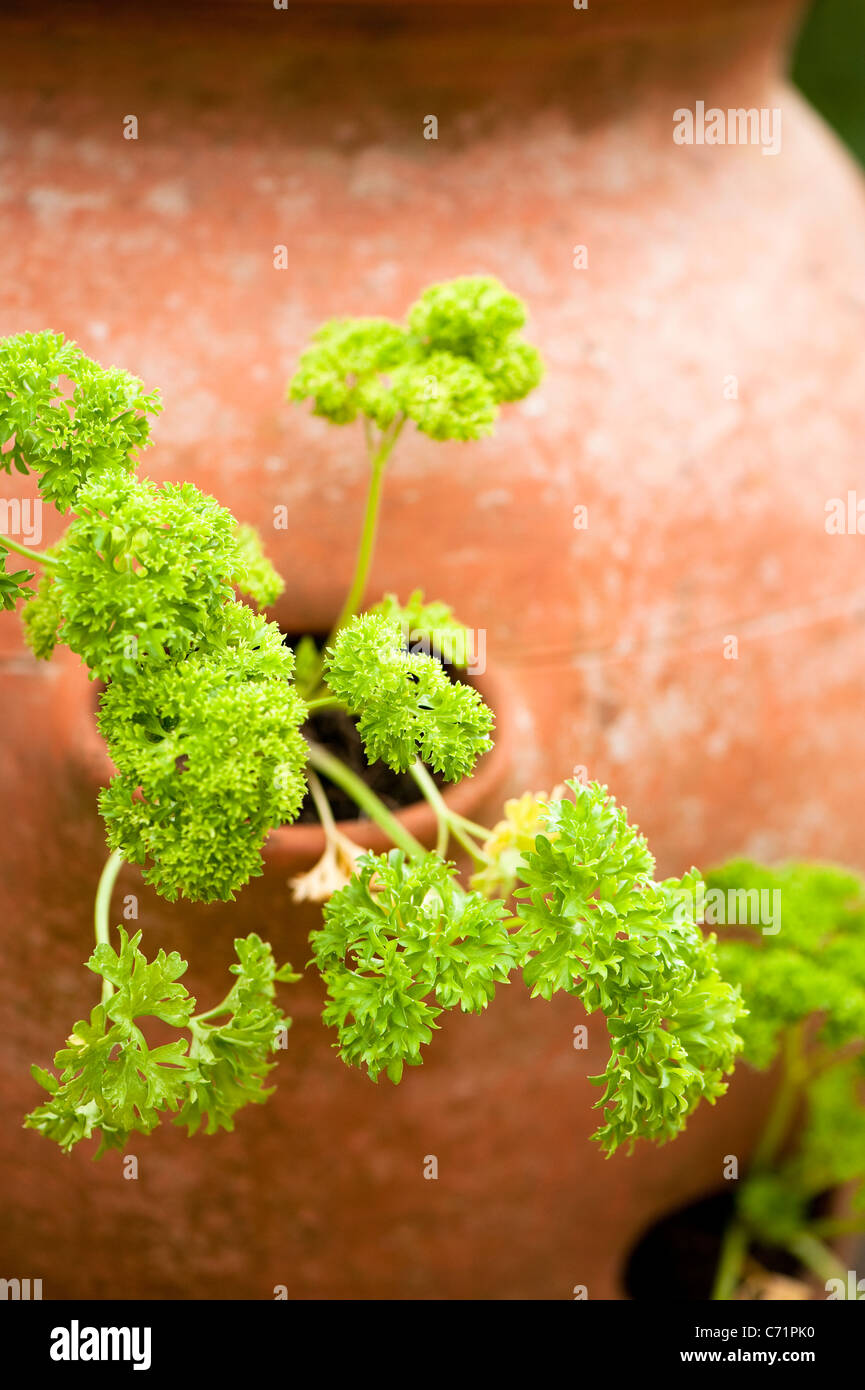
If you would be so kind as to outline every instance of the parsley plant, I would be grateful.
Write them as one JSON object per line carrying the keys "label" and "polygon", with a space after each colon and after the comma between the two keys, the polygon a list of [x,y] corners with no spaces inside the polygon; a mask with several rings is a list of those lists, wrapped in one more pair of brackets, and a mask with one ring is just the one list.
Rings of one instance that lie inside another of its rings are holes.
{"label": "parsley plant", "polygon": [[[221,1004],[200,1014],[180,981],[187,964],[175,953],[144,954],[140,933],[109,941],[110,897],[123,861],[140,866],[146,881],[166,900],[229,901],[261,868],[261,849],[270,830],[295,818],[308,791],[326,833],[324,858],[295,882],[295,895],[324,902],[322,926],[310,940],[329,995],[324,1013],[344,1062],[395,1082],[421,1059],[445,1010],[483,1011],[515,973],[542,999],[562,990],[606,1017],[610,1044],[597,1137],[608,1153],[641,1137],[662,1141],[676,1136],[699,1101],[720,1096],[740,1045],[740,991],[719,976],[715,941],[675,909],[685,881],[657,882],[646,842],[603,786],[572,783],[547,799],[526,794],[491,831],[456,812],[441,795],[430,769],[452,782],[468,776],[492,743],[493,716],[473,687],[451,681],[439,661],[409,645],[405,635],[446,642],[452,666],[466,667],[471,636],[445,603],[388,595],[362,612],[385,473],[400,435],[409,423],[435,440],[476,440],[492,432],[501,405],[526,397],[543,375],[539,353],[523,337],[525,306],[492,277],[467,277],[430,287],[409,310],[405,326],[378,318],[332,320],[315,333],[289,386],[289,396],[336,426],[362,422],[369,472],[368,496],[352,581],[323,653],[308,636],[290,651],[278,627],[241,598],[266,608],[283,588],[254,531],[190,483],[159,485],[136,474],[136,453],[148,445],[159,398],[122,370],[99,366],[58,333],[25,334],[0,342],[0,466],[36,475],[43,498],[71,514],[66,532],[46,554],[0,539],[43,570],[35,592],[30,569],[3,575],[2,603],[23,602],[26,637],[40,659],[65,643],[103,684],[98,723],[117,771],[98,799],[111,852],[96,894],[96,945],[87,967],[102,979],[102,998],[54,1058],[54,1070],[33,1068],[49,1097],[26,1122],[67,1149],[95,1137],[98,1155],[154,1128],[164,1113],[191,1132],[232,1127],[237,1110],[266,1098],[271,1053],[289,1023],[275,1002],[275,985],[296,978],[255,934],[237,942],[236,980]],[[308,716],[329,707],[355,718],[367,759],[410,774],[435,813],[436,849],[425,850],[349,765],[316,743]],[[323,781],[338,786],[386,832],[394,848],[382,855],[360,854],[335,824]],[[175,1040],[151,1047],[141,1025],[150,1017],[177,1031]],[[470,857],[475,875],[466,888],[448,851]]]}
{"label": "parsley plant", "polygon": [[[847,1276],[827,1242],[845,1232],[865,1230],[865,882],[849,871],[826,865],[793,863],[773,870],[747,861],[733,861],[705,876],[709,890],[750,894],[779,894],[784,926],[777,934],[764,934],[757,925],[743,924],[722,937],[717,954],[724,975],[740,987],[748,1012],[741,1024],[745,1063],[761,1071],[777,1064],[781,1082],[748,1172],[737,1185],[735,1215],[725,1234],[713,1297],[724,1300],[734,1297],[748,1250],[755,1243],[787,1250],[822,1282],[837,1278],[846,1298]],[[849,1214],[842,1217],[814,1214],[814,1200],[842,1187],[849,1192]]]}

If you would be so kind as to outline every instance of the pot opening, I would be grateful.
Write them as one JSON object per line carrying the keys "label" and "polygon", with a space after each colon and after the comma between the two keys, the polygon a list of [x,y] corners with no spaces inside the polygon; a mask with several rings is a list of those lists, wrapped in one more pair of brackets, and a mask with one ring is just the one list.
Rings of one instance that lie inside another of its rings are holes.
{"label": "pot opening", "polygon": [[[382,760],[368,765],[357,728],[357,718],[341,711],[322,710],[314,712],[302,731],[327,751],[340,758],[382,801],[388,809],[396,812],[421,800],[420,793],[411,773],[394,773]],[[322,786],[336,821],[362,819],[357,806],[347,793],[323,777]],[[295,823],[318,823],[318,816],[311,796],[307,794]],[[304,634],[287,632],[283,639],[287,646],[295,648]],[[327,633],[312,633],[312,638],[320,652],[325,647]],[[459,680],[460,673],[445,665],[445,670],[451,680]],[[442,788],[447,785],[441,775],[431,772],[436,785]]]}
{"label": "pot opening", "polygon": [[[303,728],[303,732],[329,752],[338,757],[377,795],[389,810],[397,812],[423,800],[411,773],[395,773],[382,761],[368,765],[357,729],[357,717],[335,710],[320,710],[314,712]],[[342,789],[322,777],[322,786],[336,821],[366,820],[356,804]],[[319,651],[323,650],[329,635],[323,632],[307,634],[284,630],[283,642],[295,650],[303,636],[309,635]],[[317,824],[319,819],[311,797],[308,792],[294,824]],[[101,696],[106,688],[104,682],[97,680],[90,684],[91,707],[94,719],[98,712]],[[472,678],[463,671],[442,662],[443,668],[451,681],[474,685]],[[440,790],[450,786],[441,775],[430,770],[430,774]]]}
{"label": "pot opening", "polygon": [[[708,1301],[711,1297],[724,1233],[734,1213],[734,1194],[728,1189],[721,1189],[704,1198],[668,1213],[647,1229],[630,1252],[623,1277],[627,1298],[646,1301]],[[814,1280],[791,1254],[777,1247],[755,1244],[751,1248],[737,1296],[747,1301],[770,1299],[809,1299],[815,1296]],[[825,1215],[831,1210],[832,1194],[827,1192],[816,1199],[811,1208],[811,1216]]]}

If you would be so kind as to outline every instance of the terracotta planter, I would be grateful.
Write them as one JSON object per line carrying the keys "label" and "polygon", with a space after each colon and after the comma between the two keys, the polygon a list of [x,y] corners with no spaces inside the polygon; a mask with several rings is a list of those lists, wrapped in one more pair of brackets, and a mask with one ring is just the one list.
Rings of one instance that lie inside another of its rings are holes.
{"label": "terracotta planter", "polygon": [[[571,1000],[531,1001],[519,981],[504,989],[482,1018],[447,1017],[424,1064],[398,1088],[373,1084],[340,1064],[320,1020],[323,989],[309,970],[286,1004],[295,1020],[268,1107],[243,1114],[234,1134],[194,1143],[167,1127],[131,1148],[140,1162],[138,1181],[124,1183],[116,1160],[94,1167],[81,1152],[65,1158],[38,1137],[18,1130],[21,1113],[35,1101],[25,1064],[48,1053],[93,999],[81,961],[90,949],[90,903],[101,856],[94,804],[96,786],[110,770],[93,721],[94,692],[80,664],[63,656],[49,684],[55,741],[36,785],[26,783],[28,711],[6,691],[21,763],[15,783],[31,816],[46,785],[68,818],[40,851],[28,832],[13,839],[19,881],[33,886],[26,925],[11,946],[8,1045],[1,1165],[14,1184],[4,1247],[41,1272],[47,1297],[272,1297],[275,1285],[286,1285],[290,1297],[571,1297],[574,1285],[586,1285],[592,1298],[621,1296],[621,1275],[629,1250],[653,1219],[715,1184],[724,1153],[746,1153],[758,1123],[766,1084],[742,1075],[724,1108],[703,1111],[676,1145],[607,1162],[589,1141],[596,1093],[587,1078],[603,1068],[606,1042],[602,1019],[589,1021],[589,1050],[574,1050],[574,1028],[585,1016]],[[286,879],[311,864],[324,846],[315,827],[289,827],[270,837],[263,874],[230,906],[168,906],[143,887],[136,872],[124,871],[115,904],[134,893],[146,938],[181,951],[192,963],[189,986],[200,1000],[222,993],[233,936],[255,929],[268,935],[279,955],[303,966],[319,909],[291,903]],[[478,682],[497,712],[498,742],[476,777],[448,794],[468,815],[494,817],[521,717],[520,696],[492,673]],[[411,807],[402,816],[420,838],[432,844],[435,830],[423,807]],[[375,828],[343,825],[360,842],[379,848]],[[429,1155],[440,1161],[437,1181],[422,1176]],[[32,696],[38,676],[20,686]]]}
{"label": "terracotta planter", "polygon": [[[2,104],[9,151],[0,333],[51,325],[163,387],[166,406],[146,468],[156,477],[191,477],[263,529],[297,606],[317,628],[336,610],[350,566],[363,488],[358,440],[281,403],[283,385],[311,328],[332,313],[401,313],[426,282],[473,270],[496,273],[527,299],[550,373],[540,394],[507,412],[496,440],[450,448],[410,435],[394,461],[371,590],[425,588],[487,631],[490,660],[516,693],[510,772],[494,792],[549,786],[579,764],[611,784],[648,833],[665,874],[736,851],[865,860],[860,825],[862,589],[855,538],[826,535],[824,502],[858,485],[865,396],[860,350],[865,214],[859,175],[779,76],[794,3],[594,4],[585,12],[536,0],[506,6],[194,6],[107,20],[96,8],[68,6],[50,30],[29,15],[7,23]],[[92,895],[103,853],[82,726],[82,678],[33,667],[4,616],[6,982],[1,1151],[9,1211],[4,1245],[51,1296],[265,1297],[284,1283],[292,1296],[545,1297],[618,1296],[626,1250],[653,1218],[716,1185],[727,1152],[747,1158],[766,1084],[742,1074],[724,1105],[702,1112],[677,1144],[605,1162],[587,1141],[606,1044],[602,1020],[592,1019],[588,1053],[572,1048],[581,1012],[563,998],[548,1006],[511,985],[482,1018],[447,1018],[426,1063],[399,1088],[375,1087],[337,1062],[319,1020],[321,993],[311,973],[293,993],[294,1027],[270,1105],[241,1117],[236,1134],[193,1143],[169,1129],[139,1146],[140,1180],[124,1183],[117,1165],[63,1157],[17,1125],[35,1098],[26,1065],[46,1059],[92,1000],[86,974]],[[265,874],[228,907],[168,908],[127,874],[148,938],[189,953],[198,997],[218,997],[235,934],[256,928],[299,966],[309,953],[284,883],[295,859],[274,842]],[[702,99],[720,106],[783,107],[784,151],[674,146],[671,112]],[[123,141],[124,114],[138,114],[139,140]],[[428,112],[439,115],[439,141],[422,139]],[[270,530],[275,508],[288,506],[289,530]],[[423,1180],[425,1155],[439,1157],[439,1180]],[[289,246],[289,270],[273,269],[277,244]],[[574,269],[574,245],[588,247],[589,269]],[[588,530],[574,529],[574,507],[588,507]],[[739,660],[723,659],[729,634],[739,638]]]}

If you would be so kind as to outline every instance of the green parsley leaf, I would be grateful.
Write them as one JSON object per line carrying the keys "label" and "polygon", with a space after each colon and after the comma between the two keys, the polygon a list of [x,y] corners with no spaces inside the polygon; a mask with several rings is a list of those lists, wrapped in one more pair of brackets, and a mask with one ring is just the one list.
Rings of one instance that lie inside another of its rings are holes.
{"label": "green parsley leaf", "polygon": [[241,603],[226,608],[226,626],[206,651],[193,651],[184,661],[143,666],[134,678],[113,680],[102,696],[99,725],[118,773],[99,797],[110,846],[132,862],[145,865],[144,879],[171,902],[179,895],[206,902],[228,899],[253,876],[261,874],[260,850],[270,829],[295,819],[305,794],[306,743],[300,732],[307,710],[290,681],[293,659],[276,624],[268,624]]}
{"label": "green parsley leaf", "polygon": [[493,716],[474,688],[450,682],[440,663],[433,658],[404,651],[399,621],[380,614],[367,614],[355,619],[340,632],[325,659],[325,675],[332,693],[360,716],[358,727],[369,761],[381,759],[396,771],[406,771],[418,756],[452,782],[469,775],[478,756],[490,748]]}
{"label": "green parsley leaf", "polygon": [[323,1021],[337,1028],[339,1054],[347,1064],[365,1068],[373,1081],[383,1070],[394,1083],[400,1081],[404,1066],[421,1065],[420,1048],[429,1042],[443,1010],[458,1006],[466,1012],[482,1012],[517,963],[517,944],[509,931],[503,902],[489,902],[476,893],[466,893],[457,882],[453,866],[432,853],[408,860],[400,849],[385,855],[363,855],[358,861],[356,876],[325,903],[323,928],[311,934],[314,956],[327,987],[328,999]]}
{"label": "green parsley leaf", "polygon": [[[269,946],[254,934],[234,942],[239,964],[230,968],[237,978],[223,1003],[206,1015],[192,1017],[195,1001],[179,981],[187,966],[177,953],[160,951],[150,963],[139,949],[141,931],[130,938],[120,926],[120,951],[100,942],[87,965],[114,988],[107,1000],[93,1009],[89,1019],[77,1022],[65,1046],[54,1057],[58,1075],[35,1065],[31,1073],[50,1098],[28,1115],[24,1125],[54,1139],[66,1153],[82,1139],[99,1138],[96,1159],[112,1147],[123,1151],[132,1133],[150,1134],[166,1112],[193,1134],[206,1117],[205,1133],[233,1127],[234,1115],[244,1104],[261,1102],[270,1092],[261,1084],[274,1065],[268,1059],[290,1022],[274,1003],[275,982],[297,980],[289,965],[277,969]],[[149,1045],[139,1021],[149,1017],[192,1034],[155,1047]],[[211,1016],[222,1020],[210,1025]]]}
{"label": "green parsley leaf", "polygon": [[[150,443],[149,417],[162,410],[157,392],[146,394],[140,381],[122,369],[101,367],[61,334],[43,333],[26,333],[0,340],[0,446],[11,440],[11,448],[0,453],[0,467],[38,474],[41,496],[64,511],[71,506],[86,479],[105,471],[133,472],[133,453]],[[71,383],[71,393],[60,388],[63,380]]]}
{"label": "green parsley leaf", "polygon": [[735,1030],[743,1009],[738,991],[720,978],[713,936],[704,940],[694,922],[696,874],[660,883],[653,880],[654,860],[644,839],[602,785],[568,782],[575,799],[554,800],[547,805],[544,828],[517,870],[525,887],[518,890],[525,980],[535,995],[549,999],[562,989],[580,999],[587,1011],[604,1010],[612,1050],[605,1074],[592,1080],[606,1088],[599,1103],[605,1120],[594,1136],[608,1153],[643,1136],[661,1142],[676,1136],[701,1098],[713,1102],[727,1090],[722,1077],[731,1071],[742,1042]]}
{"label": "green parsley leaf", "polygon": [[401,604],[393,593],[388,593],[367,611],[372,614],[384,616],[399,623],[402,637],[402,646],[413,652],[434,656],[445,664],[460,668],[468,666],[472,660],[471,634],[468,628],[456,618],[448,605],[439,601],[425,602],[422,590],[414,590],[405,604]]}

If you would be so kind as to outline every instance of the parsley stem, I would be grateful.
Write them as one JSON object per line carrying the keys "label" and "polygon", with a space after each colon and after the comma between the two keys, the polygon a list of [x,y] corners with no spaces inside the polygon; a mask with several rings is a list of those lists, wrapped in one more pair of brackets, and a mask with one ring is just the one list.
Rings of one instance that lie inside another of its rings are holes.
{"label": "parsley stem", "polygon": [[802,1024],[788,1029],[784,1047],[784,1070],[781,1082],[765,1128],[751,1160],[751,1168],[756,1169],[765,1169],[771,1164],[787,1133],[805,1076],[801,1044]]}
{"label": "parsley stem", "polygon": [[[772,1163],[787,1134],[807,1074],[802,1053],[802,1024],[788,1030],[785,1042],[783,1075],[766,1124],[751,1160],[750,1172],[765,1171]],[[713,1300],[728,1301],[733,1298],[741,1276],[742,1267],[750,1242],[750,1236],[745,1224],[735,1216],[725,1230],[712,1296]]]}
{"label": "parsley stem", "polygon": [[50,568],[56,567],[59,562],[56,558],[15,541],[3,534],[0,538],[0,544],[6,549],[21,555],[34,562]]}
{"label": "parsley stem", "polygon": [[490,828],[486,827],[474,822],[457,812],[451,812],[451,818],[476,838],[480,838],[486,841],[489,837],[491,833]]}
{"label": "parsley stem", "polygon": [[839,1278],[846,1288],[847,1272],[831,1250],[818,1239],[805,1230],[790,1239],[787,1245],[788,1250],[798,1259],[803,1266],[823,1281]]}
{"label": "parsley stem", "polygon": [[308,786],[320,821],[329,842],[333,839],[336,826],[334,817],[320,780],[314,770],[310,768],[307,773]]}
{"label": "parsley stem", "polygon": [[[448,832],[479,863],[490,863],[489,859],[474,841],[468,828],[474,825],[449,808],[426,767],[418,758],[409,771],[436,815],[439,827],[439,846],[436,851],[441,855],[445,853]],[[488,834],[482,827],[473,827],[483,834]]]}
{"label": "parsley stem", "polygon": [[341,612],[328,638],[328,646],[332,643],[339,632],[359,610],[366,584],[374,550],[384,474],[388,460],[405,422],[406,416],[399,416],[390,429],[379,436],[377,449],[373,442],[371,429],[366,430],[367,446],[371,467],[370,480],[362,530],[353,578]]}
{"label": "parsley stem", "polygon": [[447,806],[423,763],[418,758],[410,770],[416,783],[436,816],[438,829],[436,847],[436,852],[441,858],[445,858],[451,827]]}
{"label": "parsley stem", "polygon": [[[95,937],[97,945],[102,944],[109,945],[110,923],[109,919],[111,898],[115,884],[124,860],[118,851],[114,851],[107,860],[102,871],[97,889],[94,911]],[[103,978],[101,1001],[104,1005],[113,993],[113,987],[109,980]]]}
{"label": "parsley stem", "polygon": [[209,1010],[200,1013],[190,1018],[188,1027],[191,1032],[195,1033],[197,1025],[208,1019],[231,1012],[230,993],[220,1003]]}
{"label": "parsley stem", "polygon": [[316,770],[336,785],[342,788],[368,816],[386,832],[394,843],[401,848],[412,858],[425,854],[423,846],[404,827],[366,783],[339,759],[317,744],[309,743],[309,761]]}
{"label": "parsley stem", "polygon": [[712,1301],[729,1301],[733,1298],[740,1280],[742,1268],[749,1244],[749,1236],[744,1224],[734,1218],[727,1226],[723,1237],[720,1256],[711,1297]]}
{"label": "parsley stem", "polygon": [[848,1234],[853,1234],[865,1231],[865,1212],[858,1216],[846,1218],[824,1218],[810,1223],[810,1232],[816,1236],[830,1239]]}
{"label": "parsley stem", "polygon": [[327,695],[310,700],[306,702],[308,711],[313,711],[331,708],[348,709],[344,702],[331,695]]}

